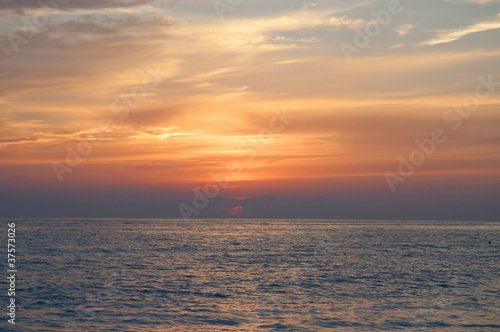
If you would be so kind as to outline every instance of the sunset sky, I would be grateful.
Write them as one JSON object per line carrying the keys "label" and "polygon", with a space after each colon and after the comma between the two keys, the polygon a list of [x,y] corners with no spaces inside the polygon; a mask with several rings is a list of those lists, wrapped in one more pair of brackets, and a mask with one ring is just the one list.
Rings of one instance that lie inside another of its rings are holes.
{"label": "sunset sky", "polygon": [[[231,174],[219,189],[218,199],[238,199],[268,195],[297,201],[319,196],[361,209],[365,206],[408,206],[417,211],[438,203],[484,213],[477,218],[499,218],[500,183],[500,0],[309,1],[281,0],[204,1],[104,0],[52,0],[53,9],[42,8],[35,0],[0,1],[0,180],[1,216],[69,215],[68,206],[92,209],[92,196],[145,209],[153,201],[166,203],[165,216],[182,216],[176,207],[181,202],[192,206],[193,190],[214,182],[213,174]],[[429,142],[436,128],[445,139],[428,155],[420,154],[415,140]],[[401,158],[408,161],[412,153],[419,162],[412,175],[399,173]],[[464,210],[450,210],[443,218],[459,218]],[[239,172],[226,171],[237,164]],[[163,216],[157,205],[154,216]]]}

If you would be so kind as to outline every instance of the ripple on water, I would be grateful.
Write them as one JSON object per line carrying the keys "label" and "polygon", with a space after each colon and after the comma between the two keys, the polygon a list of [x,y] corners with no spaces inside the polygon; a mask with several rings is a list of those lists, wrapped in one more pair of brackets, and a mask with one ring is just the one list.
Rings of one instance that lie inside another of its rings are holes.
{"label": "ripple on water", "polygon": [[500,223],[467,223],[310,221],[241,220],[230,222],[218,220],[188,223],[165,220],[61,220],[21,220],[19,229],[23,237],[18,270],[24,271],[18,292],[20,327],[2,326],[2,331],[279,331],[352,331],[427,330],[494,331],[500,329],[500,299],[498,285],[499,244],[487,242],[500,237]]}

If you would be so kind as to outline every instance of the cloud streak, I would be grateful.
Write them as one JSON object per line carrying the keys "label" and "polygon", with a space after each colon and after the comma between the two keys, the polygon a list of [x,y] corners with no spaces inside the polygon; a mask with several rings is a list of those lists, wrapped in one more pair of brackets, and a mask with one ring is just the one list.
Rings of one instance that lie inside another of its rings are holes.
{"label": "cloud streak", "polygon": [[496,19],[498,20],[492,21],[487,21],[481,22],[465,27],[455,29],[451,30],[446,30],[440,31],[436,33],[436,37],[421,43],[421,45],[431,46],[448,43],[458,40],[466,36],[474,33],[488,31],[498,29],[500,28],[500,20]]}
{"label": "cloud streak", "polygon": [[405,25],[401,25],[396,28],[395,31],[399,37],[403,36],[409,33],[415,26],[416,25],[408,24],[403,24]]}

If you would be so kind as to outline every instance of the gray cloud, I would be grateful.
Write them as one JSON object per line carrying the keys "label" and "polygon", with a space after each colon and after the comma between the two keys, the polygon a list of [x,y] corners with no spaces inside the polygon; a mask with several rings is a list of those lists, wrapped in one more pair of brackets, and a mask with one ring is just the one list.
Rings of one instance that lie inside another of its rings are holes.
{"label": "gray cloud", "polygon": [[[60,0],[56,2],[60,5],[61,9],[69,8],[88,9],[93,9],[114,8],[119,7],[123,8],[140,6],[153,4],[159,2],[156,0]],[[28,0],[2,0],[1,3],[2,9],[36,9],[41,7],[38,1]]]}

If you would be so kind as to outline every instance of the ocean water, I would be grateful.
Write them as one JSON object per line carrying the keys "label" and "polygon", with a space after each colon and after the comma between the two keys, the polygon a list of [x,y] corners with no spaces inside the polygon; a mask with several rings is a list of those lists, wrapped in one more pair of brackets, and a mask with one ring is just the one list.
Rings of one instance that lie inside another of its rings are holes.
{"label": "ocean water", "polygon": [[[500,222],[336,221],[312,220],[194,220],[187,222],[180,220],[64,219],[3,219],[1,223],[16,221],[17,260],[16,325],[8,324],[6,313],[0,324],[0,331],[305,331],[500,331]],[[6,308],[7,279],[2,278],[2,307]]]}

